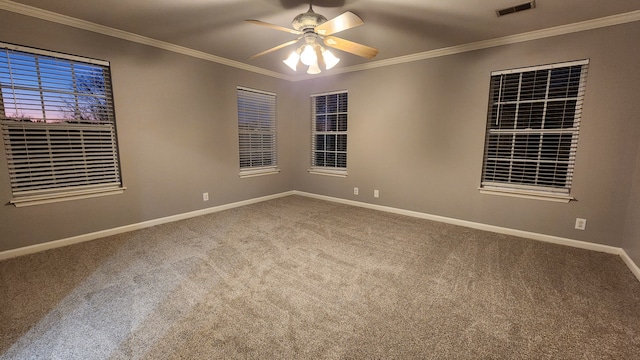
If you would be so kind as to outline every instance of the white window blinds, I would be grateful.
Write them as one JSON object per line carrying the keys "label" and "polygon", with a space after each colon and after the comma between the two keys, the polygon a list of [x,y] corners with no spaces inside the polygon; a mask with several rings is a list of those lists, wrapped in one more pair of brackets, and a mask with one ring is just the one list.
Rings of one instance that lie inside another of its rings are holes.
{"label": "white window blinds", "polygon": [[481,187],[487,189],[505,189],[560,194],[569,194],[573,177],[573,173],[587,72],[588,60],[491,73],[490,93],[482,179]]}
{"label": "white window blinds", "polygon": [[0,43],[0,120],[12,191],[14,198],[52,194],[57,197],[65,193],[88,192],[122,187],[117,146],[115,117],[112,96],[110,71],[108,62],[82,58]]}
{"label": "white window blinds", "polygon": [[238,123],[239,141],[239,163],[241,173],[245,172],[253,172],[257,170],[271,170],[277,168],[276,137],[276,95],[271,93],[245,88],[238,87],[237,92]]}
{"label": "white window blinds", "polygon": [[347,166],[347,139],[348,117],[348,94],[346,91],[333,93],[314,95],[311,96],[312,116],[312,149],[311,160],[312,168],[318,168],[342,170],[346,170]]}

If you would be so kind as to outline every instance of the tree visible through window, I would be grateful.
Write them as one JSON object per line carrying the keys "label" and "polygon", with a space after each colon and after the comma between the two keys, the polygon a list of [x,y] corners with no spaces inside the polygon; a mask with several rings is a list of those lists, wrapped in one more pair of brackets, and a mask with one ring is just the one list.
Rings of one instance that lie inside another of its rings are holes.
{"label": "tree visible through window", "polygon": [[340,171],[346,170],[347,166],[347,139],[348,117],[348,92],[341,92],[315,95],[311,96],[312,108],[312,168],[333,169]]}
{"label": "tree visible through window", "polygon": [[587,60],[575,62],[504,71],[492,73],[490,87],[490,99],[488,115],[482,181],[482,189],[506,189],[512,191],[531,191],[535,192],[568,195],[570,191],[576,152],[588,62]]}
{"label": "tree visible through window", "polygon": [[72,56],[0,43],[0,120],[15,205],[26,199],[62,198],[80,194],[86,196],[122,188],[117,147],[115,120],[108,62]]}

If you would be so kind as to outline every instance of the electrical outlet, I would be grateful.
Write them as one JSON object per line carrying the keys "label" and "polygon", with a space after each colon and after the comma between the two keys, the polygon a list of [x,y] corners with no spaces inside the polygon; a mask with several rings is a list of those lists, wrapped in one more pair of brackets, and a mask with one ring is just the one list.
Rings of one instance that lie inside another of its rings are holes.
{"label": "electrical outlet", "polygon": [[379,190],[374,190],[374,197],[377,198],[379,197]]}
{"label": "electrical outlet", "polygon": [[588,220],[581,218],[576,218],[575,227],[575,229],[581,230],[585,230],[586,228],[586,221]]}
{"label": "electrical outlet", "polygon": [[208,192],[204,192],[206,193],[203,193],[203,201],[207,201],[209,200],[209,196]]}
{"label": "electrical outlet", "polygon": [[358,195],[359,193],[359,189],[356,187],[354,187],[354,195]]}

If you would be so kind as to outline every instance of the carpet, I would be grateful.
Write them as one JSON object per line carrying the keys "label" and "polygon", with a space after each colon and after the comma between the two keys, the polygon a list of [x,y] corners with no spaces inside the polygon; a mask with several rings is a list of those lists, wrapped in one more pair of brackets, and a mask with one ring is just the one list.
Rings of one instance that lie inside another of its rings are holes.
{"label": "carpet", "polygon": [[0,262],[0,359],[503,359],[640,359],[640,284],[618,256],[562,246],[298,196],[286,197],[16,258]]}

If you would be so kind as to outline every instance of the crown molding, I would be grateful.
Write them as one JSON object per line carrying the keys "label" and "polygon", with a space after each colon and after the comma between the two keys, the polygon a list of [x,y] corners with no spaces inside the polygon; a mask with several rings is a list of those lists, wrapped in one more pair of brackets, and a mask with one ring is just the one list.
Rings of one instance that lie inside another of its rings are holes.
{"label": "crown molding", "polygon": [[312,76],[296,77],[294,81],[311,79],[315,77],[328,76],[389,66],[429,59],[489,48],[513,44],[563,35],[623,24],[640,21],[640,10],[575,23],[544,29],[512,35],[443,48],[382,60],[341,68],[334,68],[330,74],[323,74]]}
{"label": "crown molding", "polygon": [[7,0],[0,0],[0,9],[93,32],[158,48],[260,74],[293,82],[334,75],[378,68],[457,54],[472,51],[513,44],[607,27],[640,21],[640,10],[539,30],[443,48],[356,65],[340,68],[318,75],[312,75],[292,76],[272,71],[185,47],[147,37],[49,11]]}
{"label": "crown molding", "polygon": [[7,0],[0,0],[0,9],[72,27],[145,45],[217,63],[260,74],[285,80],[292,81],[294,77],[283,74],[214,55],[204,52],[181,46],[147,37],[102,25],[72,17]]}

